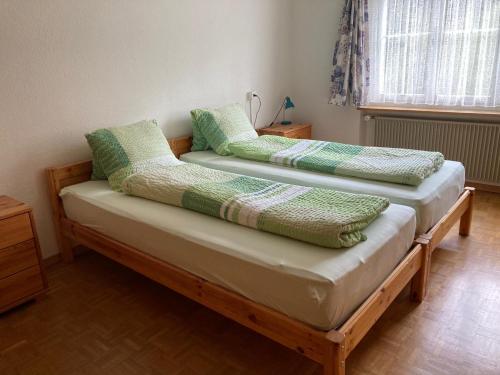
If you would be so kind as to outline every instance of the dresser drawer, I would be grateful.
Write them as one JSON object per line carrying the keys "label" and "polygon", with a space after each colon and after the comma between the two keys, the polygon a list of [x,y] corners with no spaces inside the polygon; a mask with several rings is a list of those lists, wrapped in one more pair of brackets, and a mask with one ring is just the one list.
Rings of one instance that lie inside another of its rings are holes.
{"label": "dresser drawer", "polygon": [[25,214],[18,215],[1,220],[0,221],[0,249],[15,245],[33,238],[33,234],[32,232],[30,218],[29,214],[25,213]]}
{"label": "dresser drawer", "polygon": [[0,250],[0,279],[10,276],[18,272],[33,266],[38,265],[38,259],[36,250],[34,240],[30,240],[19,244],[5,248]]}
{"label": "dresser drawer", "polygon": [[40,267],[37,265],[19,272],[9,277],[0,280],[0,312],[7,306],[13,304],[17,301],[33,295],[43,290],[43,282],[41,274]]}

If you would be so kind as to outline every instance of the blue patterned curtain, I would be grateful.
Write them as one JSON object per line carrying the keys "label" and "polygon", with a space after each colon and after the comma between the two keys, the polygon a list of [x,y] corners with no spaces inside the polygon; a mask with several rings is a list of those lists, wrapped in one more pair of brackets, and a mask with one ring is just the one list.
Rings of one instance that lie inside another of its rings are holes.
{"label": "blue patterned curtain", "polygon": [[358,106],[365,102],[366,94],[366,87],[369,86],[368,15],[368,0],[346,0],[339,30],[340,37],[336,44],[333,56],[333,69],[331,77],[331,93],[330,102],[344,107],[347,103],[347,98],[350,94],[350,101],[352,106]]}

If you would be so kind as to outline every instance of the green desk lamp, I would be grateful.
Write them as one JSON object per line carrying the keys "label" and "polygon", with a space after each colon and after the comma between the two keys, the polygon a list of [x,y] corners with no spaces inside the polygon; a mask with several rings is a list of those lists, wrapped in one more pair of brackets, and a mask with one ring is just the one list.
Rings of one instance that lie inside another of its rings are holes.
{"label": "green desk lamp", "polygon": [[285,125],[289,125],[293,122],[285,119],[285,114],[287,109],[294,108],[295,108],[295,106],[289,96],[286,96],[283,101],[276,115],[270,125],[272,125],[278,116],[281,111],[283,111],[283,119],[280,123],[280,124]]}

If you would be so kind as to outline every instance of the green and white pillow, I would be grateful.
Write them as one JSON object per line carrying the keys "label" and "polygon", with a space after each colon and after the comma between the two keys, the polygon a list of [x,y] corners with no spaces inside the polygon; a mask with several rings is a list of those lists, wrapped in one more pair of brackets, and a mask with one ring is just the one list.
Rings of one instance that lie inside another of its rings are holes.
{"label": "green and white pillow", "polygon": [[108,178],[107,177],[103,170],[101,165],[97,160],[97,158],[93,155],[92,165],[92,169],[91,180],[105,180]]}
{"label": "green and white pillow", "polygon": [[228,147],[230,143],[238,141],[256,139],[258,135],[252,126],[242,106],[238,104],[233,104],[217,109],[196,109],[191,111],[191,115],[199,130],[205,138],[212,149],[220,155],[230,155],[231,153]]}
{"label": "green and white pillow", "polygon": [[168,144],[166,139],[156,121],[152,120],[150,121],[143,121],[133,124],[125,126],[100,129],[86,135],[87,141],[92,150],[94,158],[94,164],[101,167],[109,182],[113,190],[120,191],[123,180],[129,176],[137,172],[152,168],[158,165],[176,165],[181,163],[172,152]]}
{"label": "green and white pillow", "polygon": [[203,151],[207,150],[211,147],[210,146],[207,141],[200,128],[203,125],[198,122],[197,117],[193,112],[195,111],[191,111],[192,124],[193,128],[192,143],[191,151]]}

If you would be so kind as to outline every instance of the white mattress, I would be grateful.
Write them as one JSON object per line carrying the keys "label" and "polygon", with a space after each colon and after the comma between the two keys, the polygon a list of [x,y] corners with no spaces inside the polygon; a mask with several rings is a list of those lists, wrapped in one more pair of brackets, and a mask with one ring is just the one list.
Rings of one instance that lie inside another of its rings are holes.
{"label": "white mattress", "polygon": [[[415,228],[415,211],[405,206],[392,205],[364,231],[369,239],[351,248],[339,250],[324,248],[251,229],[187,210],[115,192],[103,181],[90,181],[62,189],[61,195],[66,213],[69,218],[201,277],[320,329],[328,330],[341,324],[371,293],[382,282],[401,260],[410,248]],[[189,250],[168,246],[172,234],[204,246]]]}
{"label": "white mattress", "polygon": [[417,223],[416,234],[426,233],[453,205],[463,190],[465,181],[465,169],[461,163],[453,161],[445,161],[444,165],[438,172],[427,178],[417,187],[339,176],[328,174],[301,170],[267,163],[245,160],[230,156],[220,156],[212,151],[201,151],[182,154],[181,160],[202,165],[206,167],[293,184],[333,189],[346,192],[372,194],[388,198],[391,202],[411,207],[417,212]]}

